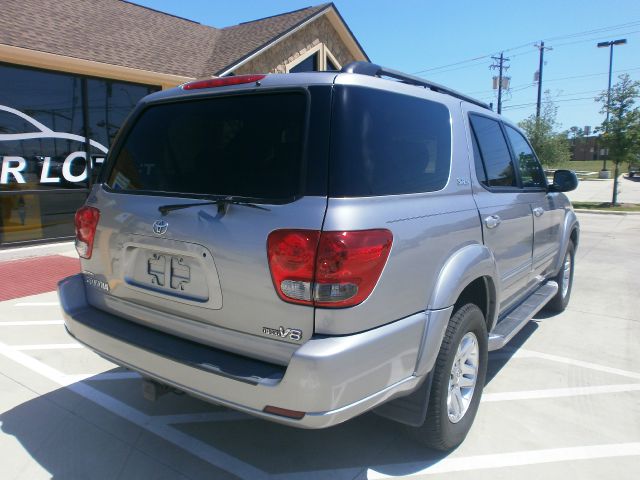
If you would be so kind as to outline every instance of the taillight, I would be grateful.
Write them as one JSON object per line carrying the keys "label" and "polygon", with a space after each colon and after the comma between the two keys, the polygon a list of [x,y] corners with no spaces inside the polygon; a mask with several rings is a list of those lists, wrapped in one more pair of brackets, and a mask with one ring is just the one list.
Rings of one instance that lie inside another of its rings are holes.
{"label": "taillight", "polygon": [[392,234],[389,230],[377,229],[377,230],[320,232],[315,230],[278,230],[271,233],[268,239],[268,257],[273,281],[278,294],[285,301],[322,307],[345,307],[359,304],[369,296],[378,280],[388,257],[392,243]]}
{"label": "taillight", "polygon": [[316,253],[320,235],[320,231],[308,230],[276,230],[269,234],[267,252],[272,278],[278,294],[283,300],[295,303],[312,304],[312,292]]}
{"label": "taillight", "polygon": [[100,215],[100,211],[96,208],[88,206],[85,206],[76,211],[75,218],[75,228],[76,234],[75,247],[80,257],[88,259],[91,258],[95,235],[96,230]]}
{"label": "taillight", "polygon": [[266,77],[266,75],[256,74],[251,75],[243,75],[224,77],[199,80],[187,83],[182,85],[182,90],[188,90],[217,87],[250,83],[258,82]]}
{"label": "taillight", "polygon": [[392,233],[388,230],[374,230],[335,232],[322,232],[317,255],[314,298],[316,306],[336,307],[351,306],[361,303],[369,296],[378,280],[388,257],[392,243]]}

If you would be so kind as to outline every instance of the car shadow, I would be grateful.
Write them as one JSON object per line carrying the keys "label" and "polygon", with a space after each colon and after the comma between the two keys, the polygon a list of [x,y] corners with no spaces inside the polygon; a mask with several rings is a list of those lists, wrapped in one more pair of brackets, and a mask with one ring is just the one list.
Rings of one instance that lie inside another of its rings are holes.
{"label": "car shadow", "polygon": [[636,182],[640,182],[640,176],[636,175],[635,175],[632,177],[631,178],[628,174],[622,177],[627,181]]}
{"label": "car shadow", "polygon": [[[365,478],[369,467],[384,474],[397,475],[414,473],[437,463],[450,454],[423,448],[407,432],[407,428],[370,412],[338,426],[322,430],[302,430],[243,416],[220,421],[191,421],[169,425],[178,439],[191,438],[200,445],[195,453],[190,453],[190,443],[177,442],[153,431],[143,422],[134,423],[113,412],[109,405],[120,405],[151,418],[157,415],[181,414],[185,411],[202,413],[231,411],[183,395],[167,394],[154,403],[141,400],[140,380],[87,381],[58,389],[23,403],[0,415],[1,430],[4,434],[13,436],[39,465],[55,479],[70,478],[139,478],[143,464],[147,476],[155,478],[153,468],[164,468],[178,476],[178,472],[193,478],[251,478],[244,467],[264,472],[266,477],[284,475],[290,478]],[[538,328],[537,321],[530,321],[509,344],[509,348],[489,355],[487,384],[493,379],[507,363],[510,357]],[[203,448],[213,451],[206,462],[201,453]],[[79,385],[89,385],[93,394],[87,395]],[[107,398],[107,409],[96,399]],[[225,459],[234,458],[232,465]],[[548,318],[543,314],[535,319]]]}

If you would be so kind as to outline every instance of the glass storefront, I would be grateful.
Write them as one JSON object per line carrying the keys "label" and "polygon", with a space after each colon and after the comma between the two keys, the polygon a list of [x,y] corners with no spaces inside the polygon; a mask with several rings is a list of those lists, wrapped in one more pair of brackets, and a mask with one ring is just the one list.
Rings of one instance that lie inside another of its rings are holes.
{"label": "glass storefront", "polygon": [[149,86],[35,69],[0,63],[0,247],[19,243],[63,238],[73,236],[73,215],[86,197],[88,184],[88,169],[97,172],[118,130],[139,99],[160,87]]}

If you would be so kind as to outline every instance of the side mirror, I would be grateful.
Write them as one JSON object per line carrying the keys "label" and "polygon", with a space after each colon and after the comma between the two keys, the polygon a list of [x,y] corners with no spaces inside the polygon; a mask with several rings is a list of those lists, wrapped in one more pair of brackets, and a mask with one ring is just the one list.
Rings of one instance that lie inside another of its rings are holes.
{"label": "side mirror", "polygon": [[571,191],[576,189],[578,185],[578,179],[576,174],[574,171],[566,170],[556,170],[553,179],[553,183],[549,187],[549,192],[566,192]]}

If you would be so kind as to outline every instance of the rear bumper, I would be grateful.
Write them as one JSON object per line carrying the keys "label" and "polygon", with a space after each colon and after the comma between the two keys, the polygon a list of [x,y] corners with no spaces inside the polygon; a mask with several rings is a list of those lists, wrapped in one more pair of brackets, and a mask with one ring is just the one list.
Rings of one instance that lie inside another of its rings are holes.
{"label": "rear bumper", "polygon": [[[206,400],[277,422],[304,428],[322,428],[337,424],[356,416],[388,400],[414,390],[423,378],[415,375],[421,342],[430,316],[426,311],[363,333],[339,337],[311,338],[295,352],[286,368],[263,363],[230,354],[189,342],[149,329],[147,334],[138,330],[143,327],[92,307],[87,303],[82,275],[76,275],[59,282],[59,295],[68,332],[81,343],[118,364],[139,372],[143,375]],[[296,420],[263,412],[268,405],[306,413],[302,419]],[[184,360],[190,356],[201,359],[209,353],[213,359],[199,364]],[[223,367],[216,371],[215,362],[223,364],[229,360],[233,362],[231,369]],[[171,342],[182,343],[177,350]],[[148,342],[155,342],[161,347],[155,348]],[[154,341],[155,336],[165,336]]]}

